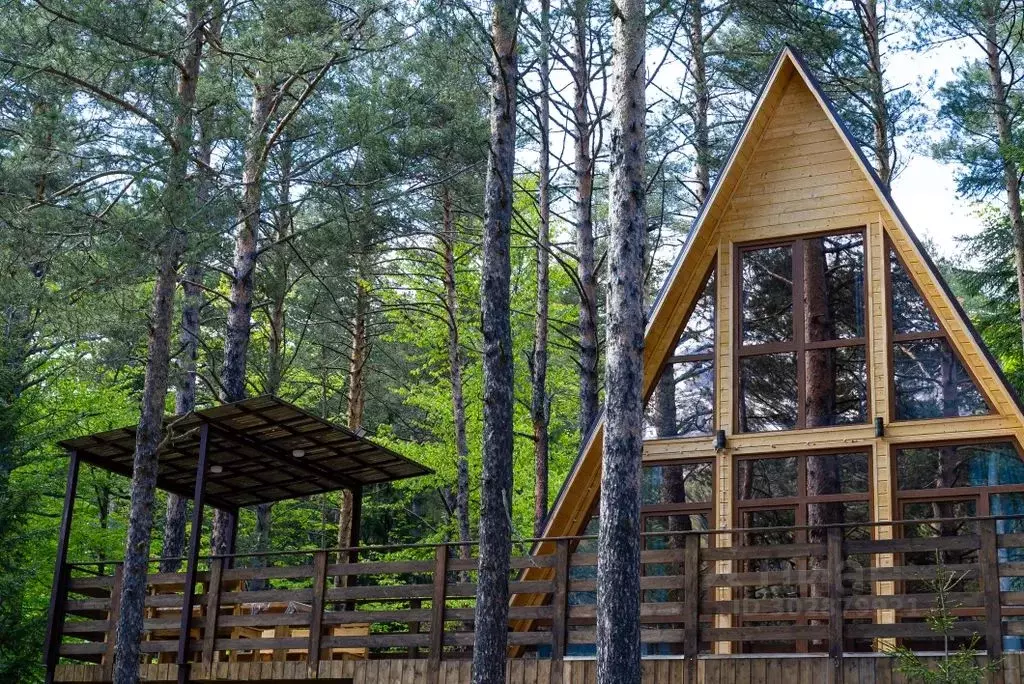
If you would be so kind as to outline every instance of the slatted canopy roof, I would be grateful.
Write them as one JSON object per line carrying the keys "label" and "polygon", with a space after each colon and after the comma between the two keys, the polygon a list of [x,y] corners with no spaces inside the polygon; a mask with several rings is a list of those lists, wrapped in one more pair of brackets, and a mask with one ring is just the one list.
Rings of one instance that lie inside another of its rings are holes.
{"label": "slatted canopy roof", "polygon": [[[428,474],[433,471],[397,453],[275,397],[262,396],[165,419],[165,440],[159,455],[158,488],[192,498],[196,485],[202,425],[208,425],[206,503],[229,511],[241,507],[345,489],[359,490],[364,486]],[[135,425],[60,442],[64,448],[75,451],[81,460],[109,471],[132,476],[136,431]]]}

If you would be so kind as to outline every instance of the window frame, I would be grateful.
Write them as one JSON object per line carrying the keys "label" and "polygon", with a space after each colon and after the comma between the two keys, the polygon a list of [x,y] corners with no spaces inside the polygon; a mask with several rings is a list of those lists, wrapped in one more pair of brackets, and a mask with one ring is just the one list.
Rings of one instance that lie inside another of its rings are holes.
{"label": "window frame", "polygon": [[652,467],[663,467],[679,465],[708,464],[711,469],[711,500],[704,502],[693,502],[646,504],[641,504],[641,533],[643,530],[643,522],[647,516],[661,516],[681,514],[709,513],[709,521],[713,522],[713,516],[718,499],[717,480],[717,466],[715,458],[701,457],[692,458],[677,458],[642,462],[641,469]]}
{"label": "window frame", "polygon": [[[800,528],[807,526],[807,507],[813,503],[867,503],[869,518],[868,523],[874,522],[875,512],[873,503],[876,484],[874,474],[874,450],[867,444],[840,448],[817,450],[804,450],[782,453],[763,453],[736,455],[733,460],[731,488],[732,492],[734,521],[738,523],[735,527],[745,529],[743,513],[748,510],[795,509],[795,527]],[[843,454],[857,454],[866,457],[867,477],[867,491],[811,496],[807,495],[807,458]],[[757,499],[742,499],[739,495],[739,462],[746,460],[762,460],[796,458],[797,478],[796,488],[799,493],[795,496]],[[797,529],[796,534],[797,542],[806,542],[807,529]]]}
{"label": "window frame", "polygon": [[917,449],[938,449],[949,447],[995,445],[1010,444],[1020,459],[1024,462],[1024,451],[1015,436],[1007,435],[977,439],[944,440],[939,442],[914,442],[892,446],[891,462],[892,466],[891,509],[900,513],[894,522],[903,524],[903,507],[905,503],[920,502],[942,502],[977,498],[978,502],[976,511],[979,517],[990,516],[990,496],[995,494],[1024,493],[1024,484],[990,485],[975,485],[960,487],[903,490],[900,488],[898,459],[901,451]]}
{"label": "window frame", "polygon": [[[865,422],[851,425],[869,424],[873,411],[871,385],[870,330],[870,285],[867,271],[868,265],[867,225],[811,232],[793,237],[745,242],[733,244],[733,269],[731,285],[734,293],[731,311],[733,318],[732,332],[734,373],[731,390],[733,394],[733,431],[737,434],[767,434],[809,429],[813,430],[846,427],[852,424],[807,427],[805,411],[806,387],[806,352],[821,349],[834,349],[848,347],[860,347],[864,350],[867,410]],[[858,234],[862,238],[864,279],[865,283],[863,297],[864,325],[863,336],[811,342],[806,341],[804,321],[804,293],[796,291],[796,283],[804,284],[803,263],[803,245],[807,240],[838,235]],[[743,254],[747,252],[772,247],[790,247],[792,251],[792,279],[793,283],[792,306],[793,331],[791,341],[749,345],[743,344]],[[742,394],[742,362],[744,358],[785,353],[796,354],[797,379],[797,418],[795,426],[786,430],[762,432],[740,430],[740,416],[744,398]]]}
{"label": "window frame", "polygon": [[[895,347],[898,343],[943,340],[966,373],[985,402],[990,416],[996,413],[994,405],[985,388],[971,366],[964,361],[929,299],[922,292],[905,261],[899,253],[889,236],[885,236],[883,243],[884,251],[884,270],[886,329],[886,360],[888,367],[888,397],[889,403],[887,419],[891,422],[914,422],[922,420],[945,420],[977,417],[975,416],[950,416],[935,418],[898,418],[895,367]],[[930,313],[937,326],[937,330],[912,333],[895,333],[893,324],[894,320],[894,309],[892,279],[892,263],[891,256],[896,258]],[[952,444],[944,442],[943,445]]]}

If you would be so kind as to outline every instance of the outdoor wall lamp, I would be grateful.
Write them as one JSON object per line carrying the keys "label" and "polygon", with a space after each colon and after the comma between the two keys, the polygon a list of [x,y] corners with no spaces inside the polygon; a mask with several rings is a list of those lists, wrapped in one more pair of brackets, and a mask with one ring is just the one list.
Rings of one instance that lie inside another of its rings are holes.
{"label": "outdoor wall lamp", "polygon": [[726,445],[726,434],[724,430],[720,429],[715,433],[714,444],[714,449],[719,450],[725,449]]}

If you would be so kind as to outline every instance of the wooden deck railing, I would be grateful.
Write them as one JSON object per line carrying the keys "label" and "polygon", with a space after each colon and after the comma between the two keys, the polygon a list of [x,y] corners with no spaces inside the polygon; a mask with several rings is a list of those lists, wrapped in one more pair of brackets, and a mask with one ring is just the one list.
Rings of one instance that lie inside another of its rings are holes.
{"label": "wooden deck railing", "polygon": [[[980,636],[980,646],[998,658],[1006,644],[1014,648],[1024,635],[1024,533],[1003,533],[1024,527],[1024,520],[987,518],[972,521],[970,534],[932,538],[914,536],[926,528],[944,529],[942,520],[892,524],[897,539],[872,539],[873,525],[661,533],[647,535],[648,550],[642,551],[642,640],[646,654],[693,656],[714,652],[827,652],[837,668],[844,652],[872,650],[882,640],[900,639],[917,648],[934,650],[934,636],[923,620],[934,607],[935,591],[927,584],[940,574],[957,573],[951,595],[958,618],[955,637]],[[443,658],[467,658],[472,649],[476,564],[472,547],[446,544],[434,546],[375,547],[206,558],[197,579],[195,603],[184,608],[189,632],[181,650],[184,573],[153,573],[148,580],[143,657],[149,663],[192,663],[206,669],[216,662],[303,661],[312,678],[325,660],[404,657],[428,659],[428,672],[436,672]],[[510,611],[510,645],[517,654],[559,660],[569,655],[591,655],[595,638],[596,554],[592,537],[544,539],[542,555],[530,555],[527,543],[512,559],[511,593],[519,595]],[[120,582],[119,564],[69,563],[65,595],[59,596],[65,617],[55,645],[61,657],[111,666]],[[753,538],[788,539],[789,543],[750,543]]]}

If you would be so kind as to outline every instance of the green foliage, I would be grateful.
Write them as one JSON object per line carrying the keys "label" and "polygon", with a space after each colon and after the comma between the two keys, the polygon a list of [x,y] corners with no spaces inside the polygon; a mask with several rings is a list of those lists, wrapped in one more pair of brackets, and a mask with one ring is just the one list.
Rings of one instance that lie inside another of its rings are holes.
{"label": "green foliage", "polygon": [[887,653],[896,659],[896,669],[911,682],[919,684],[973,684],[984,680],[988,674],[998,672],[1002,666],[998,661],[979,664],[977,647],[980,637],[975,633],[967,643],[960,644],[954,651],[951,647],[951,641],[958,619],[953,612],[958,606],[949,598],[966,576],[945,568],[940,551],[936,553],[936,578],[929,583],[936,597],[935,607],[926,618],[926,622],[933,633],[943,638],[943,653],[938,663],[932,663],[913,652],[909,647],[899,646],[887,649]]}
{"label": "green foliage", "polygon": [[945,274],[989,348],[996,357],[1005,373],[1018,392],[1024,389],[1024,365],[1021,346],[1020,311],[1017,277],[1013,254],[1013,237],[1008,217],[1002,212],[993,209],[985,212],[983,230],[976,235],[959,238],[960,251],[956,260],[944,267]]}

